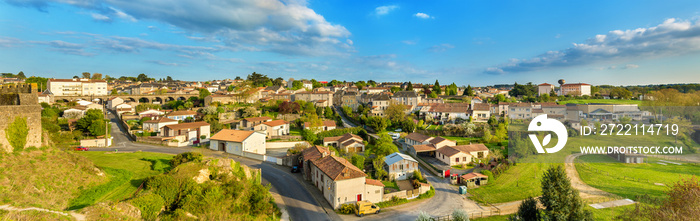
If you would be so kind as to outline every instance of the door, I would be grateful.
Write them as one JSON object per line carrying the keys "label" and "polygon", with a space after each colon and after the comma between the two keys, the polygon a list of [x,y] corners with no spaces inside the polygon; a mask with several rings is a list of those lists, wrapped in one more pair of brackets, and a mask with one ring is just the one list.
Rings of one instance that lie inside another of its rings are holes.
{"label": "door", "polygon": [[358,194],[357,197],[357,201],[362,201],[362,194]]}
{"label": "door", "polygon": [[219,149],[217,150],[222,151],[226,152],[225,143],[223,142],[219,142]]}

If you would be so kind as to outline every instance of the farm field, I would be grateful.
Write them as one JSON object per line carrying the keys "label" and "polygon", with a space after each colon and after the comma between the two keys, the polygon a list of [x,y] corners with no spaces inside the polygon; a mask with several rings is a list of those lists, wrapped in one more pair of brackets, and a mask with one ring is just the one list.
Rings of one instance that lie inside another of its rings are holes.
{"label": "farm field", "polygon": [[571,103],[578,104],[596,103],[613,104],[636,104],[641,106],[643,102],[644,101],[636,100],[629,100],[609,99],[575,99],[577,100],[572,100],[560,101],[559,104],[567,104]]}
{"label": "farm field", "polygon": [[[610,220],[615,217],[627,211],[635,208],[635,204],[617,207],[608,208],[600,209],[595,209],[591,207],[587,207],[593,214],[594,220]],[[469,220],[480,221],[503,221],[508,219],[512,215],[502,215],[500,216],[493,216],[482,218],[475,218]]]}
{"label": "farm field", "polygon": [[169,169],[169,161],[174,155],[165,154],[144,152],[126,153],[115,153],[95,152],[89,151],[87,152],[78,152],[77,154],[81,155],[93,161],[96,166],[100,167],[104,167],[127,171],[131,173],[130,180],[124,184],[116,187],[97,199],[97,202],[108,200],[121,200],[129,196],[134,193],[145,178],[155,175],[163,173],[163,171],[157,171],[152,168],[153,163],[142,159],[148,159],[160,161],[160,165],[154,169],[166,170]]}
{"label": "farm field", "polygon": [[623,164],[606,155],[585,155],[578,158],[576,168],[582,180],[589,185],[607,192],[635,200],[636,196],[648,195],[652,197],[661,197],[666,196],[664,192],[668,187],[682,178],[686,178],[700,174],[700,165],[678,162],[682,165],[677,165],[667,162],[661,161],[657,158],[645,158],[646,163],[638,164]]}

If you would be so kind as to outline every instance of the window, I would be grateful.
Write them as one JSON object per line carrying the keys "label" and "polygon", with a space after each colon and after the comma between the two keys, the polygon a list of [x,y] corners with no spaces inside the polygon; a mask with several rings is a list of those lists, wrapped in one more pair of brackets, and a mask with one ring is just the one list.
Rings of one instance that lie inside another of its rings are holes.
{"label": "window", "polygon": [[457,162],[461,161],[460,160],[457,156],[456,161]]}

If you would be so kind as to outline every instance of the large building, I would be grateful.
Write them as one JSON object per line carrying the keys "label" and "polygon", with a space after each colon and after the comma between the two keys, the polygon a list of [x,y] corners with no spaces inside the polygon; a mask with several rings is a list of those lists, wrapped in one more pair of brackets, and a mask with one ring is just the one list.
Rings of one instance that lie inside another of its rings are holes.
{"label": "large building", "polygon": [[590,96],[591,94],[591,86],[590,84],[582,83],[576,83],[574,84],[563,84],[560,89],[560,94],[558,95],[568,95],[581,96],[586,95]]}
{"label": "large building", "polygon": [[554,85],[546,83],[543,83],[538,85],[538,95],[549,94],[553,91],[554,91]]}
{"label": "large building", "polygon": [[108,95],[108,86],[106,81],[102,80],[82,79],[75,78],[71,79],[49,79],[47,82],[47,88],[52,95],[57,96],[85,96],[94,95],[99,96]]}
{"label": "large building", "polygon": [[[0,151],[11,152],[15,149],[22,149],[26,147],[40,147],[42,143],[41,107],[38,103],[37,94],[34,92],[37,88],[35,84],[22,84],[20,85],[4,85],[0,86],[0,114],[3,114],[0,118]],[[26,121],[26,125],[27,133],[26,142],[24,147],[13,147],[7,138],[6,131],[12,123],[20,119]]]}

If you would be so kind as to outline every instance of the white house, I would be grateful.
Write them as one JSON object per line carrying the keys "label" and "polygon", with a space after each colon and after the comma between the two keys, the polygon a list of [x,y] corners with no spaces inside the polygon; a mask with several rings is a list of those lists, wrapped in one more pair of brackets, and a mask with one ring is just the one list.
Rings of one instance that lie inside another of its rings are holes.
{"label": "white house", "polygon": [[538,95],[549,94],[552,92],[550,91],[554,91],[554,85],[546,83],[543,83],[538,85]]}
{"label": "white house", "polygon": [[107,106],[109,109],[116,110],[117,107],[116,106],[125,102],[124,101],[122,98],[118,97],[113,97],[107,100]]}
{"label": "white house", "polygon": [[179,121],[164,117],[160,117],[162,118],[150,120],[143,122],[143,129],[144,131],[155,132],[160,132],[161,128],[168,125],[178,124],[178,122]]}
{"label": "white house", "polygon": [[365,148],[364,141],[360,136],[348,133],[341,136],[333,137],[324,137],[323,142],[324,146],[332,146],[337,147],[348,153],[355,152],[363,152]]}
{"label": "white house", "polygon": [[388,173],[389,180],[405,180],[411,177],[413,173],[418,167],[418,162],[410,156],[397,152],[395,152],[385,157],[385,168]]}
{"label": "white house", "polygon": [[196,122],[176,124],[167,125],[163,126],[160,132],[161,137],[172,137],[184,135],[187,141],[186,145],[191,145],[207,141],[210,136],[210,125],[203,121],[199,121],[201,122]]}
{"label": "white house", "polygon": [[121,103],[121,104],[116,105],[114,109],[117,113],[117,114],[126,113],[124,112],[129,112],[133,113],[134,112],[134,108],[130,105],[125,103]]}
{"label": "white house", "polygon": [[266,154],[266,147],[265,134],[258,132],[227,129],[224,129],[219,132],[210,138],[210,149],[222,151],[241,156],[246,156],[245,153],[252,153],[260,155]]}
{"label": "white house", "polygon": [[183,111],[174,111],[167,114],[166,117],[175,120],[184,120],[188,118],[188,117],[193,119],[195,118],[196,112],[194,111],[185,110]]}
{"label": "white house", "polygon": [[266,121],[261,124],[255,125],[252,130],[264,132],[266,136],[268,139],[273,137],[274,136],[278,136],[289,135],[290,133],[290,127],[288,122],[284,120],[274,120],[270,121]]}
{"label": "white house", "polygon": [[140,118],[147,117],[151,117],[160,116],[165,114],[164,112],[159,110],[150,109],[138,113],[139,117]]}
{"label": "white house", "polygon": [[375,203],[382,202],[384,191],[384,185],[380,182],[375,180],[367,179],[366,174],[343,158],[330,155],[319,159],[311,160],[310,167],[312,184],[321,192],[323,196],[330,204],[332,208],[337,209],[343,204],[366,200]]}

